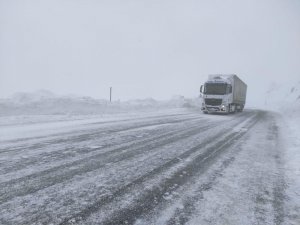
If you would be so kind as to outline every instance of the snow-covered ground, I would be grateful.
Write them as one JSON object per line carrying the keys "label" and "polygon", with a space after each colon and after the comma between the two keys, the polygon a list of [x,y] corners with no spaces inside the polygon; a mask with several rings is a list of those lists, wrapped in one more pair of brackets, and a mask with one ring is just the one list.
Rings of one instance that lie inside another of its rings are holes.
{"label": "snow-covered ground", "polygon": [[287,219],[290,219],[287,224],[300,224],[300,81],[289,84],[277,84],[275,83],[271,84],[269,89],[266,94],[265,101],[265,107],[270,110],[277,112],[280,116],[280,120],[281,137],[284,144],[283,148],[285,153],[285,172],[287,185],[286,188],[286,203],[288,215]]}
{"label": "snow-covered ground", "polygon": [[285,168],[287,180],[287,187],[286,191],[288,198],[287,200],[289,207],[287,211],[289,212],[289,217],[293,222],[297,218],[296,223],[289,223],[292,224],[300,224],[300,109],[291,114],[287,114],[283,117],[285,122],[283,126],[283,131],[285,134],[285,140],[284,138],[286,149]]}
{"label": "snow-covered ground", "polygon": [[172,99],[164,101],[158,101],[150,98],[144,99],[137,99],[123,102],[117,101],[110,102],[102,99],[94,99],[89,97],[69,95],[65,96],[60,96],[45,90],[41,90],[30,93],[18,93],[7,99],[0,99],[0,116],[11,117],[13,120],[16,116],[23,118],[36,116],[40,118],[44,115],[58,116],[70,117],[86,115],[90,116],[93,115],[108,115],[124,113],[139,113],[147,111],[152,111],[173,108],[187,108],[198,107],[200,103],[199,98],[191,99],[187,99],[182,96],[174,96]]}
{"label": "snow-covered ground", "polygon": [[[186,99],[180,96],[164,102],[151,99],[109,103],[103,100],[70,96],[63,97],[44,91],[33,93],[20,93],[9,99],[0,101],[0,121],[0,224],[196,224],[300,224],[300,98],[300,87],[285,88],[288,98],[285,110],[278,109],[276,102],[266,101],[266,106],[271,112],[254,109],[233,115],[203,115],[199,109],[199,100]],[[276,87],[267,92],[266,100],[278,99],[284,91]]]}
{"label": "snow-covered ground", "polygon": [[175,108],[171,109],[161,109],[133,112],[109,114],[104,114],[96,115],[98,114],[86,115],[38,115],[16,116],[6,116],[0,117],[0,125],[3,129],[0,130],[0,141],[6,141],[16,139],[28,138],[32,137],[47,136],[56,134],[59,129],[59,133],[63,133],[68,132],[75,131],[79,129],[81,130],[86,127],[90,130],[93,124],[104,123],[121,123],[125,121],[136,120],[144,120],[151,119],[155,113],[155,117],[167,114],[171,116],[184,113],[185,110],[182,108]]}
{"label": "snow-covered ground", "polygon": [[[300,224],[300,99],[297,106],[290,106],[289,110],[284,112],[282,123],[283,123],[281,127],[284,134],[285,154],[285,170],[287,185],[286,189],[287,199],[286,198],[288,208],[287,211],[289,215],[290,223],[288,224]],[[298,222],[292,222],[296,220]]]}

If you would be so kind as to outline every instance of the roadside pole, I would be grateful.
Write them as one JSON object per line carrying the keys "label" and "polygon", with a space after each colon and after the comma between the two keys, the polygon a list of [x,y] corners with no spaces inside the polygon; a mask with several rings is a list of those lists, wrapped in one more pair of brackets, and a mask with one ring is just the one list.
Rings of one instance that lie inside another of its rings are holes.
{"label": "roadside pole", "polygon": [[112,100],[112,87],[110,87],[110,103]]}

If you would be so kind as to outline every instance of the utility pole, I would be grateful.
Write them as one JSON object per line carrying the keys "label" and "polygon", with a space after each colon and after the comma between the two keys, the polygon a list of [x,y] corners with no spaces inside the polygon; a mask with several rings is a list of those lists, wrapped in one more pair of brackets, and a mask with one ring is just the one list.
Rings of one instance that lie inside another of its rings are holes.
{"label": "utility pole", "polygon": [[112,100],[112,87],[110,87],[110,103]]}

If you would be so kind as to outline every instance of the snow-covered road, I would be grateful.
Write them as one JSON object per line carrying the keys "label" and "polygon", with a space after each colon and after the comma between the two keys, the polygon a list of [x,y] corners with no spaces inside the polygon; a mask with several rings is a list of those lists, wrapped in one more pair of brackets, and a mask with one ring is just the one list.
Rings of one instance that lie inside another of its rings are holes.
{"label": "snow-covered road", "polygon": [[[23,138],[19,135],[14,138],[10,136],[0,139],[0,224],[168,224],[286,224],[285,198],[284,150],[275,114],[256,110],[247,110],[242,113],[224,116],[220,115],[206,115],[190,110],[182,110],[177,112],[152,113],[137,117],[128,117],[106,120],[87,120],[67,125],[62,121],[55,123],[47,133],[50,123],[35,130],[34,135],[26,132],[26,126],[32,132],[32,125],[22,125]],[[21,129],[5,125],[1,129]],[[64,124],[61,129],[59,123]]]}

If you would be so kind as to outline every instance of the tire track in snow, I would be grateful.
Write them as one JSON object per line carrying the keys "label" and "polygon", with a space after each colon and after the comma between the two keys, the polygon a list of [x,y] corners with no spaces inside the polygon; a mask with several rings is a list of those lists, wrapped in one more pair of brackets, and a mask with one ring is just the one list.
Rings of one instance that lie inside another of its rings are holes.
{"label": "tire track in snow", "polygon": [[[77,130],[62,132],[57,133],[49,135],[42,135],[33,137],[19,138],[13,139],[13,145],[14,145],[19,142],[22,142],[34,139],[40,139],[54,137],[59,137],[63,135],[67,135],[70,133],[79,133],[79,135],[82,131],[86,131],[88,132],[92,130],[91,126],[96,125],[108,125],[110,128],[112,124],[116,124],[118,126],[123,123],[130,123],[134,121],[141,121],[141,122],[159,118],[165,118],[170,119],[168,118],[186,115],[195,115],[191,113],[177,113],[179,114],[163,115],[154,116],[140,117],[127,119],[115,120],[108,121],[90,122],[85,123],[87,124],[83,124],[75,125],[76,126],[80,126],[81,128],[79,132],[77,128]],[[12,140],[2,140],[0,143],[3,145],[7,144],[11,144]],[[65,122],[63,121],[51,121],[54,122]],[[9,127],[9,125],[5,125],[2,127]],[[48,123],[52,123],[50,122],[46,122],[46,124]],[[20,144],[23,145],[24,143]]]}
{"label": "tire track in snow", "polygon": [[[262,147],[254,154],[256,158],[255,163],[262,163],[267,159],[268,169],[260,168],[251,173],[249,169],[250,178],[248,178],[251,183],[245,186],[238,175],[236,182],[241,182],[244,187],[248,187],[248,190],[241,187],[241,193],[236,193],[238,195],[244,193],[250,199],[239,197],[229,198],[230,202],[225,198],[223,203],[215,203],[216,199],[210,201],[208,196],[212,195],[217,189],[219,192],[225,179],[224,184],[228,191],[228,185],[235,186],[234,183],[228,184],[228,176],[221,181],[213,191],[209,191],[217,182],[217,178],[223,176],[223,170],[231,164],[235,160],[235,156],[239,160],[245,157],[245,150],[240,142],[236,143],[239,144],[227,154],[225,159],[208,177],[208,181],[195,183],[187,195],[178,197],[175,204],[172,203],[168,210],[168,216],[161,215],[161,220],[155,220],[155,215],[152,215],[153,221],[150,221],[154,224],[194,224],[198,221],[200,225],[205,221],[210,224],[221,224],[225,221],[229,224],[237,224],[236,221],[241,221],[239,215],[240,211],[235,211],[231,207],[234,205],[237,209],[249,213],[248,218],[246,213],[242,215],[249,220],[247,224],[283,224],[285,216],[283,203],[285,198],[284,193],[285,183],[281,168],[283,164],[281,160],[282,151],[278,135],[278,128],[274,122],[270,122],[269,113],[264,113],[260,119],[264,124],[258,124],[265,129],[263,132],[259,128],[251,133],[258,131],[262,133],[262,139],[266,141],[265,145],[267,148]],[[203,208],[208,207],[211,203],[214,206],[204,212],[199,207],[201,204]],[[247,204],[249,208],[245,211],[246,208],[240,209],[238,204]],[[236,195],[234,190],[226,192],[222,195]],[[216,210],[213,214],[206,216],[207,211],[211,211]],[[237,213],[236,218],[226,210],[232,210],[232,214]],[[139,224],[145,224],[146,219],[144,217]],[[253,166],[253,159],[248,159],[251,163],[247,166]],[[201,213],[191,221],[189,220],[198,213]],[[159,212],[156,208],[156,218]],[[240,169],[244,170],[248,167],[246,166]],[[240,152],[243,156],[237,157]],[[252,221],[251,215],[256,218]],[[244,142],[248,142],[245,136]],[[253,151],[257,151],[254,149],[246,149]],[[234,175],[231,175],[231,179],[234,179]],[[258,152],[262,154],[257,156]],[[250,210],[252,205],[253,211]],[[200,222],[197,218],[202,219]],[[266,154],[266,158],[262,155]],[[210,192],[205,194],[206,191]]]}
{"label": "tire track in snow", "polygon": [[[93,138],[95,136],[96,139],[100,135],[108,135],[117,132],[121,132],[134,129],[163,124],[173,124],[191,120],[195,119],[200,117],[192,114],[186,114],[187,118],[177,118],[173,119],[167,118],[167,120],[163,120],[160,117],[159,120],[149,121],[148,120],[139,122],[132,125],[133,120],[125,120],[125,122],[130,122],[129,124],[125,124],[125,128],[121,124],[113,125],[117,128],[112,128],[110,122],[96,123],[88,124],[89,126],[97,124],[102,125],[108,125],[108,127],[99,127],[87,129],[87,128],[84,129],[82,128],[77,131],[66,132],[48,136],[30,138],[13,140],[13,147],[7,147],[0,149],[0,154],[9,152],[10,154],[16,150],[18,155],[22,151],[31,150],[29,151],[40,149],[48,145],[54,144],[67,143],[65,144],[71,143],[75,140],[85,140]],[[5,142],[11,143],[11,141],[2,141],[1,144],[5,146]],[[16,145],[17,142],[22,142],[24,142],[17,146]],[[27,141],[31,141],[27,144],[23,143]],[[33,144],[32,141],[37,142]]]}
{"label": "tire track in snow", "polygon": [[178,141],[194,134],[198,133],[203,129],[210,129],[214,123],[199,128],[199,125],[195,125],[180,131],[172,131],[168,133],[143,140],[139,142],[130,143],[128,146],[122,147],[118,147],[106,152],[97,154],[49,169],[35,173],[16,179],[1,183],[0,186],[0,201],[5,202],[17,196],[23,196],[51,186],[65,181],[77,175],[83,174],[100,168],[104,166],[108,163],[115,163],[135,156],[138,154],[143,154],[144,149],[150,150],[155,148],[158,146],[162,146],[174,141]]}
{"label": "tire track in snow", "polygon": [[[144,128],[145,129],[149,127],[159,125],[163,128],[152,131],[153,134],[148,134],[153,136],[160,134],[158,133],[164,134],[168,128],[168,125],[172,125],[177,126],[181,123],[184,123],[192,121],[195,122],[201,122],[201,119],[198,121],[199,117],[194,118],[172,121],[168,121],[164,122],[156,121],[155,123],[145,124],[141,125],[115,129],[110,129],[106,131],[100,131],[97,133],[89,134],[85,134],[84,139],[81,135],[80,137],[76,136],[69,138],[63,142],[64,139],[56,140],[42,144],[38,148],[36,145],[23,148],[25,151],[30,150],[34,155],[32,156],[28,153],[23,153],[21,149],[18,149],[18,155],[21,155],[17,160],[11,160],[10,164],[7,163],[0,166],[2,176],[10,172],[17,173],[15,172],[24,168],[29,167],[32,169],[32,166],[36,163],[44,164],[59,160],[62,161],[68,157],[72,158],[97,151],[101,149],[110,148],[115,145],[119,145],[126,140],[127,143],[135,141],[136,136],[132,135],[124,134],[116,140],[114,140],[114,136],[125,131]],[[105,144],[101,144],[101,147],[97,148],[89,148],[87,145],[93,140],[99,142],[106,142]],[[54,150],[47,151],[43,151],[46,146],[53,146]],[[25,159],[21,156],[24,154],[27,154]],[[80,144],[82,147],[75,147]]]}
{"label": "tire track in snow", "polygon": [[[189,194],[180,200],[182,206],[173,211],[173,216],[163,222],[167,225],[178,224],[187,224],[192,216],[196,210],[196,206],[197,202],[201,201],[203,196],[203,192],[210,190],[214,185],[217,181],[219,177],[221,177],[223,172],[235,159],[235,157],[241,149],[238,147],[242,143],[236,142],[245,136],[251,129],[253,127],[260,121],[264,119],[264,112],[262,112],[257,116],[256,120],[252,120],[251,122],[247,124],[247,127],[243,127],[241,133],[238,133],[231,143],[230,142],[228,146],[225,150],[227,154],[228,151],[228,156],[221,161],[219,166],[209,174],[209,176],[205,182],[197,182],[199,183],[195,189]],[[238,144],[233,150],[228,148],[235,145]],[[224,150],[221,154],[225,154]]]}
{"label": "tire track in snow", "polygon": [[[227,149],[229,147],[242,136],[246,133],[244,132],[240,133],[230,132],[230,128],[222,131],[216,134],[208,140],[190,149],[182,154],[182,155],[171,160],[162,166],[153,170],[129,184],[121,188],[110,196],[100,200],[87,208],[80,213],[64,220],[63,224],[82,223],[84,224],[86,219],[95,214],[101,210],[105,211],[105,208],[114,208],[110,205],[121,201],[125,201],[125,207],[111,215],[109,215],[109,219],[102,221],[101,215],[91,222],[97,224],[99,219],[100,224],[122,224],[124,223],[133,224],[137,217],[139,217],[153,209],[156,205],[156,202],[162,202],[164,198],[164,193],[177,189],[180,185],[184,185],[189,179],[201,170],[205,170],[219,155],[223,150],[223,148]],[[147,188],[143,193],[142,196],[138,196],[131,205],[126,205],[128,194],[132,192],[133,197],[137,193],[142,193],[141,191],[144,187],[143,183],[156,178],[170,169],[174,168],[186,159],[188,163],[174,172],[173,170],[173,174],[162,181],[162,185],[152,187],[151,189]],[[258,120],[256,115],[249,123],[247,128],[250,129]],[[202,148],[207,148],[204,153],[197,154],[197,151]],[[217,137],[222,139],[215,144],[211,145],[213,141]],[[194,154],[196,154],[191,162],[188,160]],[[229,135],[225,133],[229,131]],[[199,162],[203,163],[199,166]],[[241,121],[235,121],[238,123]]]}
{"label": "tire track in snow", "polygon": [[[226,121],[222,121],[221,124],[222,125],[226,126],[226,124],[229,125],[230,123],[234,123],[232,121],[238,120],[242,120],[248,117],[246,116],[249,114],[251,115],[251,113],[244,113],[246,114],[240,114],[236,115],[230,120]],[[207,129],[216,128],[218,128],[217,127],[221,129],[222,126],[220,126],[219,122],[214,121],[208,125],[210,125]],[[154,148],[160,148],[159,143],[152,143]],[[181,134],[177,131],[181,131],[183,130],[179,129],[175,131],[173,130],[170,132],[178,133],[178,137]],[[168,143],[170,143],[176,141],[180,142],[180,139],[175,138]],[[30,224],[34,223],[40,220],[33,220],[30,222],[27,223]],[[185,130],[187,131],[193,128],[191,125],[190,127]],[[47,188],[43,186],[45,184],[41,183],[42,189]],[[179,164],[181,160],[177,158],[178,161]],[[150,179],[148,178],[150,177],[146,178],[146,181]],[[38,173],[36,178],[38,178],[39,174]],[[200,126],[196,124],[194,127],[198,126]],[[202,127],[203,130],[206,127]],[[176,166],[176,164],[173,164],[173,166]],[[27,181],[29,182],[33,181],[31,180]],[[50,213],[49,216],[50,218],[51,216],[51,214]],[[52,220],[48,221],[50,223],[51,221]],[[130,157],[126,159],[130,159]],[[224,132],[225,130],[221,131]],[[199,132],[197,133],[196,131],[197,135]],[[56,216],[54,215],[52,215],[52,216]],[[120,162],[123,160],[119,161]],[[205,124],[207,125],[209,124]],[[74,166],[76,166],[75,164]],[[83,172],[82,174],[84,174]],[[55,175],[54,173],[53,175]],[[158,175],[160,175],[159,173]],[[19,197],[21,197],[20,195]],[[41,216],[40,218],[42,218]],[[171,128],[172,130],[172,127]],[[62,213],[63,215],[63,212]]]}

